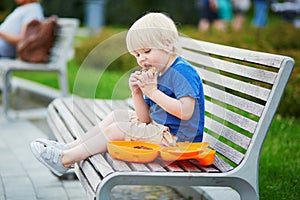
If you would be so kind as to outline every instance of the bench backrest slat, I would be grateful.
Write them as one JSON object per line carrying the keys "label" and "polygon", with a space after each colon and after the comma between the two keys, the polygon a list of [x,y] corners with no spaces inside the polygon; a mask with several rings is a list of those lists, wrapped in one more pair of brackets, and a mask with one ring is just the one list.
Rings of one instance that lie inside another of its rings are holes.
{"label": "bench backrest slat", "polygon": [[222,142],[221,142],[212,136],[208,134],[206,134],[205,137],[205,141],[206,141],[210,142],[211,146],[219,153],[226,157],[226,158],[230,160],[236,164],[239,164],[242,160],[244,158],[244,154],[240,152],[228,145]]}
{"label": "bench backrest slat", "polygon": [[231,94],[223,90],[218,89],[210,86],[206,84],[202,85],[204,86],[205,95],[213,99],[219,99],[223,100],[223,102],[227,104],[242,110],[246,112],[250,113],[256,116],[260,116],[261,115],[264,108],[265,107],[257,103],[244,98],[242,98],[233,94]]}
{"label": "bench backrest slat", "polygon": [[223,137],[236,144],[245,149],[247,149],[249,144],[251,140],[252,139],[248,137],[226,126],[225,126],[221,123],[210,118],[206,116],[205,119],[207,128],[212,131],[216,134]]}
{"label": "bench backrest slat", "polygon": [[232,170],[233,168],[232,166],[228,164],[228,163],[218,156],[218,154],[217,154],[214,161],[214,165],[218,167],[218,169],[222,172],[226,172]]}
{"label": "bench backrest slat", "polygon": [[273,84],[276,77],[276,73],[262,69],[251,67],[236,63],[232,63],[232,62],[211,57],[209,57],[208,53],[207,55],[199,54],[199,53],[188,50],[183,50],[183,54],[185,55],[185,58],[192,62],[194,62],[200,65],[213,68],[221,71],[230,73],[235,74],[242,77],[249,78],[255,80],[261,81],[267,83]]}
{"label": "bench backrest slat", "polygon": [[183,48],[187,48],[214,55],[222,56],[224,57],[236,59],[243,61],[251,62],[259,64],[266,66],[277,68],[281,68],[280,67],[284,58],[286,58],[285,56],[275,55],[261,52],[258,54],[254,51],[243,49],[212,43],[196,40],[184,37],[180,37],[180,44],[181,42]]}
{"label": "bench backrest slat", "polygon": [[268,88],[265,88],[258,85],[255,85],[230,77],[214,72],[201,68],[197,68],[198,73],[200,74],[204,81],[206,81],[215,84],[220,84],[225,88],[229,88],[238,92],[240,92],[253,97],[258,98],[262,100],[266,100],[268,98],[270,91]]}
{"label": "bench backrest slat", "polygon": [[232,111],[225,108],[216,104],[212,103],[212,101],[205,101],[205,105],[206,111],[207,112],[216,116],[224,120],[245,130],[251,132],[249,133],[254,133],[255,130],[258,123],[250,119]]}

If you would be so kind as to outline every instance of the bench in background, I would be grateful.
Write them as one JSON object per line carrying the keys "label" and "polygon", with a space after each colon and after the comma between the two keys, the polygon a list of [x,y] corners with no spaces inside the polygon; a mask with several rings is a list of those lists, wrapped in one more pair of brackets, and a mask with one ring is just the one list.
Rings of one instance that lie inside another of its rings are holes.
{"label": "bench in background", "polygon": [[[213,166],[204,167],[200,165],[198,161],[194,160],[166,163],[158,158],[154,162],[145,164],[125,162],[113,159],[108,153],[98,154],[76,164],[75,171],[91,199],[109,199],[111,189],[117,185],[156,185],[179,186],[228,186],[236,190],[243,200],[250,200],[259,199],[258,172],[260,153],[265,138],[293,68],[295,62],[289,57],[253,51],[215,44],[182,37],[181,42],[184,48],[183,56],[193,64],[202,78],[204,83],[206,114],[204,140],[210,142],[210,147],[218,151]],[[81,135],[101,120],[111,111],[118,108],[133,109],[132,99],[119,100],[89,99],[77,97],[56,98],[48,107],[48,124],[59,141],[70,142]]]}
{"label": "bench in background", "polygon": [[[66,96],[70,93],[68,91],[67,68],[67,62],[70,57],[70,53],[73,53],[73,40],[79,24],[79,22],[77,19],[69,18],[59,18],[57,23],[61,26],[57,32],[57,37],[55,42],[51,50],[50,60],[49,63],[35,63],[25,62],[19,59],[14,59],[0,58],[0,79],[1,83],[0,84],[2,92],[2,96],[3,110],[6,118],[15,118],[23,114],[30,112],[29,110],[17,111],[13,111],[10,107],[10,103],[9,96],[12,86],[13,81],[12,73],[18,71],[33,71],[50,72],[54,72],[58,74],[59,80],[59,87],[60,96]],[[34,90],[35,84],[31,83],[30,87]],[[39,88],[34,91],[38,92]],[[34,109],[30,111],[37,110],[38,109]]]}

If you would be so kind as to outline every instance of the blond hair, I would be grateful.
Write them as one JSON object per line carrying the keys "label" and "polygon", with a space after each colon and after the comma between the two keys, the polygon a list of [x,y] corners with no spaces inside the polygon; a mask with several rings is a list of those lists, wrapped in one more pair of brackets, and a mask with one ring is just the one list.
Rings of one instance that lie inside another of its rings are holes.
{"label": "blond hair", "polygon": [[177,28],[173,20],[164,14],[160,13],[148,13],[136,21],[130,28],[127,34],[126,40],[128,52],[134,52],[135,50],[149,48],[155,48],[164,50],[174,54],[179,54],[181,49],[179,45],[179,37]]}

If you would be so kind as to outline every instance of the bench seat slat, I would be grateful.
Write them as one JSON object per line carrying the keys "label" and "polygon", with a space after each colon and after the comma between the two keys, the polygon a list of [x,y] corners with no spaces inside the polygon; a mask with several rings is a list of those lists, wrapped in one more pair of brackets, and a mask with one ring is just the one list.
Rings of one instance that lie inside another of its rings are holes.
{"label": "bench seat slat", "polygon": [[93,126],[99,123],[100,121],[100,120],[93,109],[94,102],[95,101],[91,99],[87,100],[88,102],[87,104],[86,101],[81,98],[73,98],[73,100],[77,106],[83,113],[86,117],[91,123]]}
{"label": "bench seat slat", "polygon": [[114,105],[115,107],[114,101],[116,100],[109,99],[105,99],[104,102],[106,106],[107,109],[108,107],[108,113],[106,114],[108,114],[115,109]]}
{"label": "bench seat slat", "polygon": [[129,104],[127,104],[129,103],[123,100],[113,100],[113,110],[118,109],[131,109]]}
{"label": "bench seat slat", "polygon": [[131,109],[134,109],[134,105],[133,100],[132,98],[129,98],[125,100],[127,102]]}
{"label": "bench seat slat", "polygon": [[101,154],[98,154],[91,156],[89,159],[95,168],[101,175],[105,177],[106,176],[110,174],[114,171],[107,161],[106,160]]}
{"label": "bench seat slat", "polygon": [[107,116],[112,110],[109,103],[108,104],[108,100],[98,100],[100,101],[95,101],[96,106],[98,106],[98,107],[102,112],[106,114],[105,116]]}
{"label": "bench seat slat", "polygon": [[202,171],[190,162],[191,161],[185,160],[181,160],[183,161],[178,162],[179,164],[185,171],[190,172],[199,172],[199,170]]}
{"label": "bench seat slat", "polygon": [[209,101],[205,100],[205,107],[206,111],[228,122],[232,123],[232,124],[250,132],[250,133],[254,133],[255,130],[257,126],[257,122],[254,121],[239,114],[232,112],[234,111],[228,110],[220,106]]}
{"label": "bench seat slat", "polygon": [[105,153],[105,157],[108,162],[113,167],[115,171],[131,171],[131,170],[127,164],[126,163],[126,162],[118,160],[115,159],[110,156],[109,153]]}
{"label": "bench seat slat", "polygon": [[93,167],[89,162],[88,160],[84,160],[79,162],[80,168],[82,169],[84,176],[88,179],[89,183],[93,190],[94,191],[96,192],[98,186],[101,182],[101,178],[96,172]]}
{"label": "bench seat slat", "polygon": [[[96,104],[95,100],[87,99],[82,100],[86,103],[85,104],[89,106],[97,117],[101,120],[107,116],[104,111],[99,108]],[[96,100],[99,101],[101,100]]]}
{"label": "bench seat slat", "polygon": [[191,163],[193,163],[193,165],[197,166],[202,172],[213,173],[217,173],[221,171],[212,166],[203,166],[196,160],[190,160]]}
{"label": "bench seat slat", "polygon": [[49,125],[55,134],[56,138],[60,140],[58,141],[65,142],[71,142],[75,139],[70,135],[72,135],[69,131],[65,126],[61,118],[60,119],[56,113],[54,106],[51,103],[48,108],[48,115],[51,116],[47,118],[47,121]]}
{"label": "bench seat slat", "polygon": [[245,149],[247,149],[251,141],[251,138],[247,137],[248,136],[243,135],[236,131],[214,120],[208,117],[205,117],[205,127],[217,134],[227,139]]}
{"label": "bench seat slat", "polygon": [[133,169],[131,170],[135,171],[150,172],[150,170],[146,165],[142,163],[128,162],[128,165]]}
{"label": "bench seat slat", "polygon": [[81,127],[77,122],[76,120],[70,111],[66,108],[64,103],[61,101],[64,99],[56,99],[58,100],[54,100],[54,102],[53,102],[57,109],[58,111],[59,109],[60,114],[64,121],[67,127],[70,131],[72,135],[76,138],[79,136],[84,134],[84,132]]}
{"label": "bench seat slat", "polygon": [[274,72],[256,68],[250,67],[243,65],[227,61],[221,60],[216,58],[210,57],[209,56],[186,50],[183,50],[183,54],[186,59],[194,63],[196,63],[204,66],[209,67],[226,72],[239,75],[240,76],[267,83],[272,84],[274,83],[277,74]]}
{"label": "bench seat slat", "polygon": [[217,89],[206,84],[203,84],[205,95],[214,99],[218,99],[218,101],[223,102],[227,104],[235,107],[242,110],[252,114],[256,116],[260,116],[261,115],[264,108],[264,106],[252,101],[240,97],[229,93],[219,89]]}
{"label": "bench seat slat", "polygon": [[77,163],[75,165],[75,171],[76,175],[78,178],[81,184],[85,190],[87,195],[88,199],[96,199],[96,195],[95,192],[90,185],[89,181],[88,180],[85,176],[83,171]]}
{"label": "bench seat slat", "polygon": [[89,121],[82,111],[76,104],[76,102],[71,99],[66,99],[68,98],[64,99],[64,102],[66,106],[72,114],[74,116],[76,116],[77,123],[80,124],[84,131],[85,132],[91,128],[92,128],[93,124]]}
{"label": "bench seat slat", "polygon": [[148,168],[152,171],[159,172],[166,172],[166,171],[163,166],[162,166],[157,162],[152,162],[147,164]]}
{"label": "bench seat slat", "polygon": [[167,171],[174,172],[183,172],[184,170],[175,162],[169,162],[161,161],[163,166],[164,166]]}
{"label": "bench seat slat", "polygon": [[246,61],[263,65],[278,68],[280,67],[285,57],[283,56],[260,52],[259,53],[254,51],[238,48],[217,44],[197,40],[189,38],[182,37],[181,36],[180,41],[183,47],[186,48],[192,49],[206,53],[227,57],[244,61]]}

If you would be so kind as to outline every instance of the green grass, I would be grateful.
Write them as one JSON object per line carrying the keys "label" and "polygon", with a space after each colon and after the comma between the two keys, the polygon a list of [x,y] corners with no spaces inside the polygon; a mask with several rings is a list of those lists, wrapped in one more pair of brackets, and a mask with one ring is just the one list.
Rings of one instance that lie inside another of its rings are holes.
{"label": "green grass", "polygon": [[[72,93],[83,97],[92,98],[123,99],[129,97],[130,93],[130,90],[128,86],[128,73],[113,71],[109,71],[107,70],[103,72],[99,70],[94,68],[90,68],[82,67],[73,60],[69,62],[68,69],[69,90]],[[58,88],[58,78],[56,73],[25,72],[17,72],[13,75],[27,79],[35,81],[40,83],[54,88]]]}
{"label": "green grass", "polygon": [[267,137],[262,149],[259,171],[260,196],[262,200],[273,200],[277,199],[284,200],[296,200],[300,199],[300,147],[299,143],[300,139],[300,119],[290,118],[283,118],[277,115],[274,119]]}

